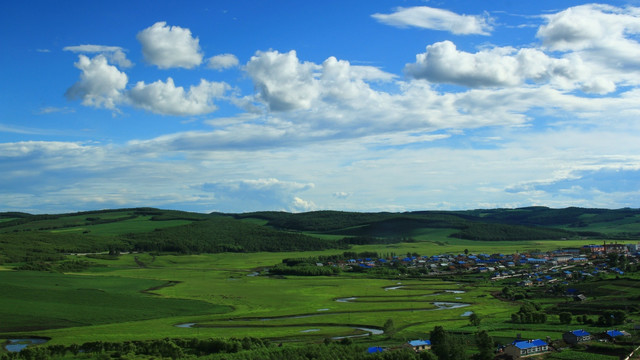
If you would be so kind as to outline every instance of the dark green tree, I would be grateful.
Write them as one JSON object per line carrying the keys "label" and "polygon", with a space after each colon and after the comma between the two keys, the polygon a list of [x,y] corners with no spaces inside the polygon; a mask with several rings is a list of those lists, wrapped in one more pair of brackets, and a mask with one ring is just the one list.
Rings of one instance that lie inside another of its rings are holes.
{"label": "dark green tree", "polygon": [[559,315],[559,319],[561,324],[570,324],[572,320],[572,314],[569,312],[561,312]]}
{"label": "dark green tree", "polygon": [[461,338],[451,334],[444,330],[443,326],[436,326],[430,334],[430,339],[432,346],[432,351],[435,353],[439,360],[465,360],[465,347]]}
{"label": "dark green tree", "polygon": [[430,351],[421,351],[418,356],[420,360],[438,360],[437,356],[432,352]]}
{"label": "dark green tree", "polygon": [[386,336],[387,335],[388,337],[392,337],[395,335],[396,331],[395,325],[393,319],[389,319],[384,323],[383,328],[383,330]]}
{"label": "dark green tree", "polygon": [[476,327],[480,325],[481,321],[480,317],[474,312],[469,317],[469,321],[472,326],[476,326]]}
{"label": "dark green tree", "polygon": [[486,330],[483,330],[475,334],[475,342],[480,352],[474,356],[474,359],[479,360],[492,360],[494,357],[494,344],[493,340]]}

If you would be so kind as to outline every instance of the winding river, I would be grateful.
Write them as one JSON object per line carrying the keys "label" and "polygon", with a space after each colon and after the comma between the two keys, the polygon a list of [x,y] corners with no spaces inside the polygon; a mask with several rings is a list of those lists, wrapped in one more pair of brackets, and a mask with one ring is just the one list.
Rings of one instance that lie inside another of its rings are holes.
{"label": "winding river", "polygon": [[[316,310],[321,313],[273,317],[269,318],[246,318],[228,319],[229,322],[242,321],[266,321],[307,318],[340,314],[343,312],[329,312],[329,308],[324,308]],[[390,311],[428,311],[451,310],[470,306],[471,304],[459,302],[434,301],[429,303],[436,307],[429,309],[396,309]],[[337,337],[331,338],[336,340],[347,338],[365,337],[371,335],[379,335],[385,332],[380,329],[361,327],[351,327],[355,330],[359,330],[366,333],[353,335]],[[357,302],[358,297],[354,296],[334,299],[335,302],[342,303],[346,303]],[[466,292],[461,290],[445,290],[442,292],[423,296],[428,296],[441,295],[445,293],[456,294],[461,294]],[[174,325],[181,328],[190,328],[200,325],[197,323],[183,323]],[[397,285],[384,288],[385,291],[401,289],[407,287],[399,284]],[[321,331],[315,327],[310,329],[301,330],[300,333],[307,333]],[[460,316],[469,316],[472,312],[468,311]]]}

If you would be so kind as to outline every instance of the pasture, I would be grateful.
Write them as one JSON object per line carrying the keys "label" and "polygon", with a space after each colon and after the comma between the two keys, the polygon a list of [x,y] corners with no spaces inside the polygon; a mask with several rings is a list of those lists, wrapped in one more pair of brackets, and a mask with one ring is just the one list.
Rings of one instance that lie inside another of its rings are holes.
{"label": "pasture", "polygon": [[[0,273],[0,280],[8,291],[0,295],[3,322],[1,330],[5,336],[16,333],[52,337],[51,344],[101,340],[116,341],[170,337],[219,337],[250,336],[277,339],[320,341],[324,338],[368,333],[358,328],[381,330],[386,320],[393,319],[397,330],[394,338],[423,338],[437,325],[446,324],[448,330],[475,331],[464,314],[473,311],[483,319],[482,326],[497,336],[512,337],[515,331],[534,336],[562,331],[549,325],[526,331],[504,323],[517,309],[517,305],[497,299],[490,294],[501,289],[491,284],[456,283],[433,279],[372,279],[359,274],[344,273],[335,277],[283,277],[255,276],[257,271],[280,262],[283,258],[334,254],[338,250],[325,250],[317,252],[179,255],[129,254],[110,260],[71,256],[88,260],[97,265],[79,274],[62,274],[4,271]],[[355,251],[376,251],[415,252],[430,254],[460,252],[466,248],[474,252],[494,252],[500,248],[500,244],[448,239],[447,243],[422,242],[398,244],[391,246],[354,246]],[[528,249],[545,249],[557,246],[558,242],[535,241],[512,244],[511,248]],[[464,307],[439,308],[435,303],[457,303]],[[175,327],[185,323],[196,323],[194,327]],[[385,336],[373,336],[380,342]]]}

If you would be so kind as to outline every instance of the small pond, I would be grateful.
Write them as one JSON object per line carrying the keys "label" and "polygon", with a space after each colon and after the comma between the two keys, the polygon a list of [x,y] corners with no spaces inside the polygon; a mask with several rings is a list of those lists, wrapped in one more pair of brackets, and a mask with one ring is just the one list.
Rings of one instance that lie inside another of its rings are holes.
{"label": "small pond", "polygon": [[195,323],[181,323],[183,324],[178,324],[174,325],[175,327],[184,328],[191,328],[195,326],[197,324]]}
{"label": "small pond", "polygon": [[24,349],[30,345],[37,345],[46,343],[49,339],[39,338],[23,338],[21,339],[8,339],[9,344],[5,345],[5,349],[10,352],[18,352]]}

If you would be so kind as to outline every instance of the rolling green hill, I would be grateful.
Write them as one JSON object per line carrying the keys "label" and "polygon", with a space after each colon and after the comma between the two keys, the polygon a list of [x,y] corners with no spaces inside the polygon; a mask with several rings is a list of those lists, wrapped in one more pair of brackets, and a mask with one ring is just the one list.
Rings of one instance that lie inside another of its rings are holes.
{"label": "rolling green hill", "polygon": [[90,253],[128,251],[148,251],[182,253],[198,253],[318,250],[347,247],[351,244],[370,244],[415,241],[413,238],[437,229],[457,238],[482,241],[535,240],[547,239],[554,240],[594,237],[608,239],[640,239],[640,210],[627,208],[614,210],[603,209],[527,207],[515,209],[499,209],[456,211],[423,211],[399,213],[367,213],[332,211],[318,211],[302,213],[270,212],[258,212],[238,214],[206,214],[148,208],[102,210],[66,214],[40,215],[12,212],[0,213],[0,262],[5,263],[59,260],[64,253]]}

